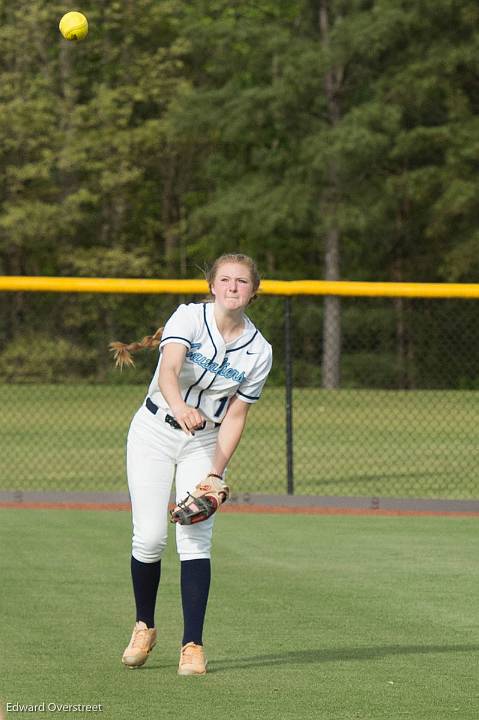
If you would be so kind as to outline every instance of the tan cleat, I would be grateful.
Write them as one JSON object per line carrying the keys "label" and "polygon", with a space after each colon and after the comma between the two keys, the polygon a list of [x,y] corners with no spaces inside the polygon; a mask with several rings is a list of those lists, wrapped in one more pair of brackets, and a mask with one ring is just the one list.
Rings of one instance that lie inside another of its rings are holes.
{"label": "tan cleat", "polygon": [[157,632],[155,628],[149,629],[143,620],[135,623],[130,642],[123,654],[122,659],[123,664],[131,668],[141,667],[146,661],[149,654],[156,644],[157,636]]}
{"label": "tan cleat", "polygon": [[205,675],[206,673],[207,661],[204,654],[203,646],[191,642],[182,647],[181,652],[178,670],[178,674],[183,676],[196,675]]}

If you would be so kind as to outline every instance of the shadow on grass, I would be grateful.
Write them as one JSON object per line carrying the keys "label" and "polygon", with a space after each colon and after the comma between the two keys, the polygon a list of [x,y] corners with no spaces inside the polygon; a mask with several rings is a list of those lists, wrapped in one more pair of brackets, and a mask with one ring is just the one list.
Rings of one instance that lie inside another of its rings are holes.
{"label": "shadow on grass", "polygon": [[297,664],[309,664],[335,662],[343,662],[381,659],[389,656],[404,655],[448,653],[467,653],[479,651],[479,644],[462,645],[401,645],[379,646],[351,647],[332,649],[314,649],[254,656],[250,657],[239,657],[228,659],[218,659],[212,661],[213,667],[209,668],[209,672],[219,672],[233,668],[243,668]]}

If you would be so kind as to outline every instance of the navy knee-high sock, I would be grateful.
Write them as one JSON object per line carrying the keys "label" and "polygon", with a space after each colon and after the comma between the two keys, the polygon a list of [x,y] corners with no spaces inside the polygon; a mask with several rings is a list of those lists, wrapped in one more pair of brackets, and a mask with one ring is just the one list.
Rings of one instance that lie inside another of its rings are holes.
{"label": "navy knee-high sock", "polygon": [[155,624],[154,619],[156,600],[161,574],[161,560],[151,563],[144,563],[131,556],[131,573],[136,606],[136,620],[144,622],[148,628],[153,628]]}
{"label": "navy knee-high sock", "polygon": [[183,646],[191,641],[199,645],[203,644],[202,639],[203,627],[205,616],[211,578],[211,564],[209,559],[198,559],[181,561],[181,592],[184,622]]}

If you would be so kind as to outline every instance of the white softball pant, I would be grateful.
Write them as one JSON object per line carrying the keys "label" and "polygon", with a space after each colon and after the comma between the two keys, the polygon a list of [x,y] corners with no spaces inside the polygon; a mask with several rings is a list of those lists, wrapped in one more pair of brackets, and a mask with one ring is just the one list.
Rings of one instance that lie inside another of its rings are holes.
{"label": "white softball pant", "polygon": [[[129,491],[131,500],[133,528],[132,555],[141,562],[150,563],[160,560],[166,546],[169,520],[168,509],[173,480],[176,480],[176,500],[183,500],[207,474],[210,470],[215,449],[218,429],[213,427],[196,431],[194,436],[188,436],[182,430],[174,429],[164,421],[164,414],[160,409],[155,416],[143,405],[135,415],[130,426],[127,442],[127,470]],[[176,525],[176,545],[181,560],[210,558],[214,515],[203,522],[188,526]]]}

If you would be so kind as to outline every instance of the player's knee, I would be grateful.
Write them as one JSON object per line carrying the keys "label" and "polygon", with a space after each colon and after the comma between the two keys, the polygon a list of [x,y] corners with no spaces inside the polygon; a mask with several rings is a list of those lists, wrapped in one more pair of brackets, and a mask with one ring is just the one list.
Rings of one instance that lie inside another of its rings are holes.
{"label": "player's knee", "polygon": [[141,562],[149,563],[157,561],[161,559],[167,544],[167,535],[162,535],[153,534],[140,537],[134,536],[132,544],[132,553],[135,558]]}
{"label": "player's knee", "polygon": [[213,526],[212,517],[210,519],[192,526],[176,526],[176,537],[177,551],[181,560],[211,558],[212,534]]}

